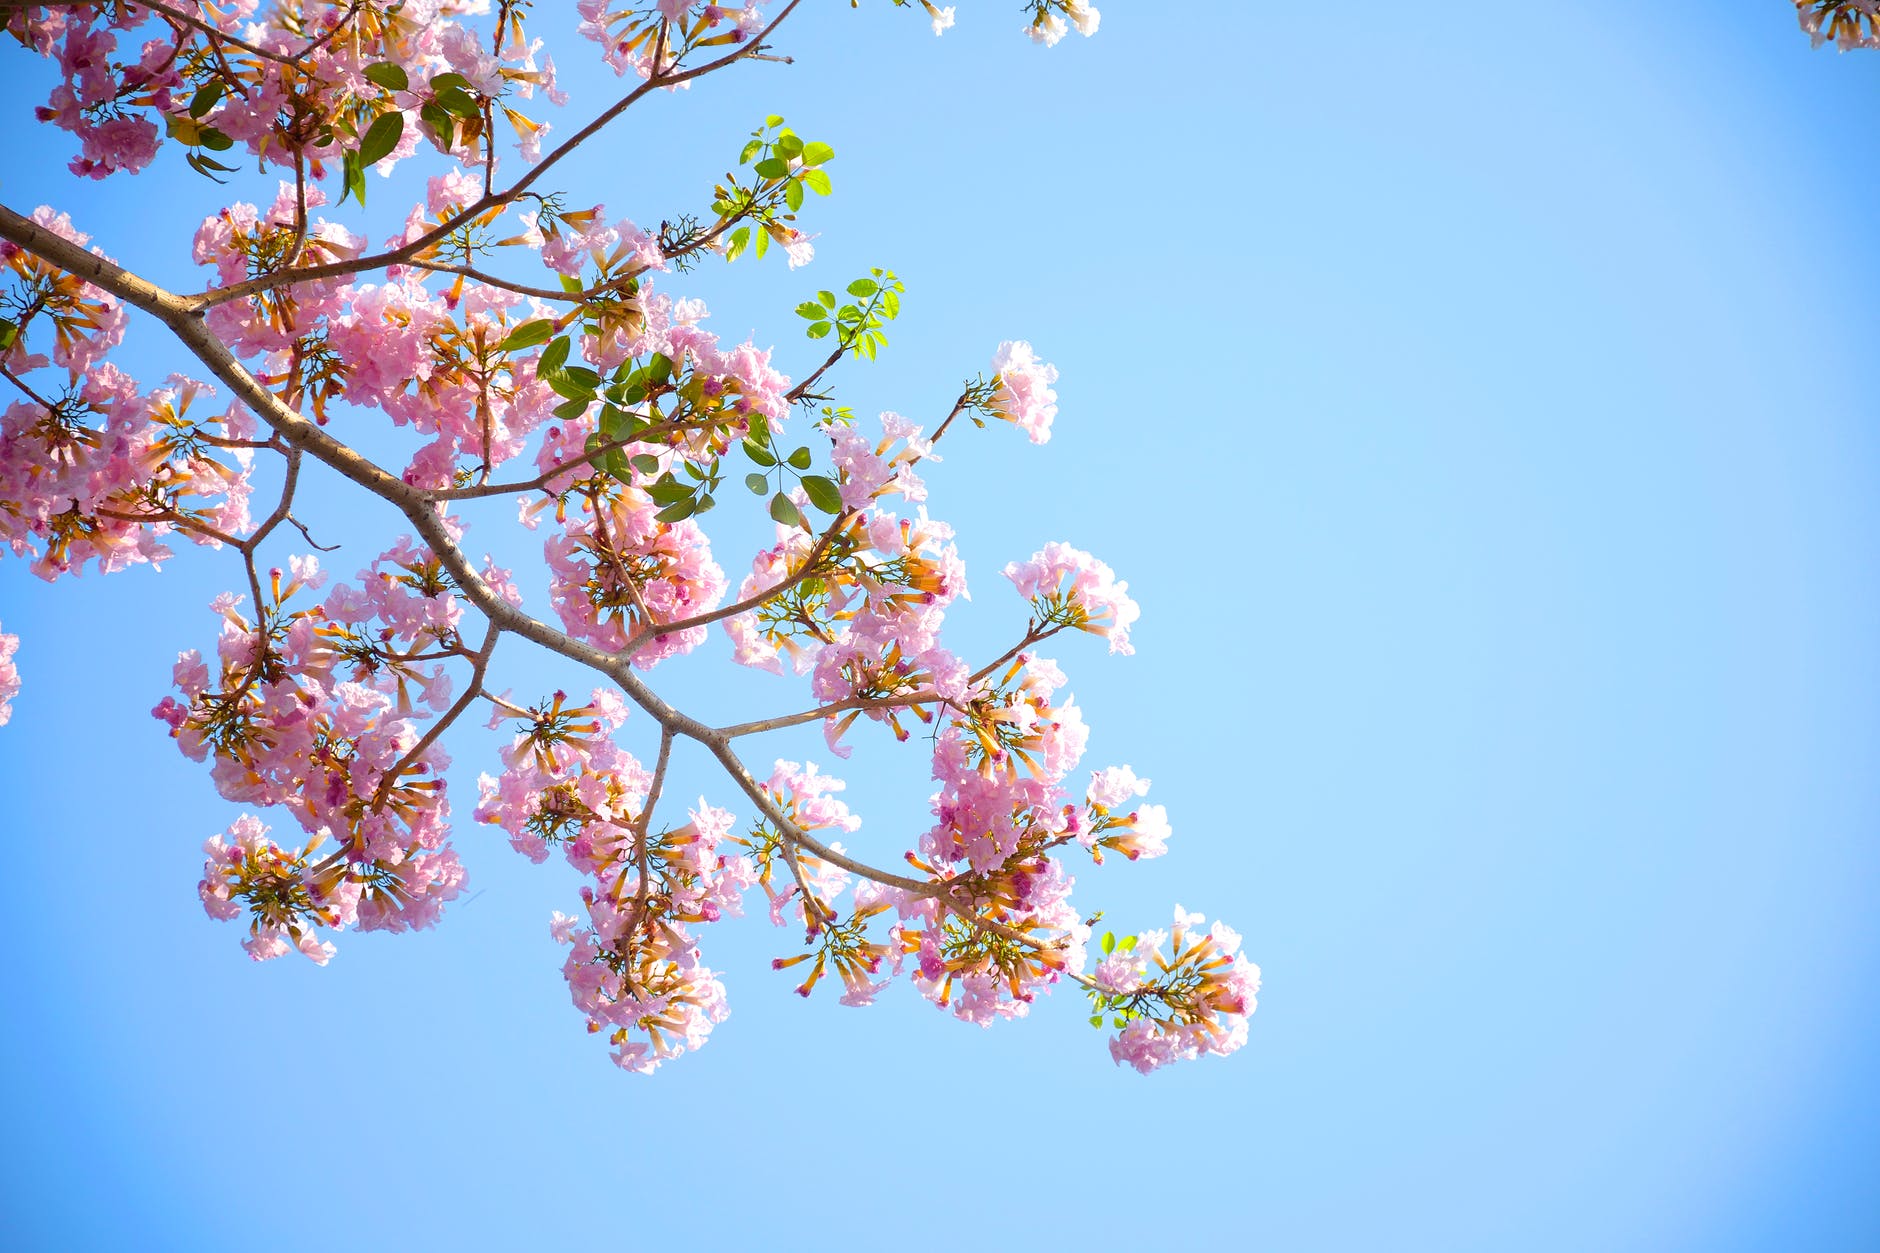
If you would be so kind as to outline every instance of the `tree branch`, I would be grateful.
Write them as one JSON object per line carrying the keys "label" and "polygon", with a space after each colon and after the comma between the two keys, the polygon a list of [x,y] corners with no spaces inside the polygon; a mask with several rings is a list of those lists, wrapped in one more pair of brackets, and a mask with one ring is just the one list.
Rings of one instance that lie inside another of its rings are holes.
{"label": "tree branch", "polygon": [[412,260],[438,241],[492,209],[503,209],[527,192],[546,172],[651,92],[662,87],[671,87],[710,74],[756,54],[770,35],[789,17],[803,0],[792,0],[760,33],[733,52],[693,69],[670,74],[655,74],[554,149],[505,191],[486,193],[455,216],[401,246],[377,254],[290,271],[280,271],[175,299],[188,309],[198,311],[285,285],[368,272]]}

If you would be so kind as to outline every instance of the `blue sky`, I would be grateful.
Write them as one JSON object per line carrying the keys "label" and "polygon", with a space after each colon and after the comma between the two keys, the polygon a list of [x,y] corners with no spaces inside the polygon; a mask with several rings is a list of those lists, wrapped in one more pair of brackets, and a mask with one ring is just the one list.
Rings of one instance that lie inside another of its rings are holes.
{"label": "blue sky", "polygon": [[[734,1008],[707,1048],[646,1080],[617,1072],[569,1006],[545,920],[576,888],[566,867],[533,867],[467,820],[457,836],[476,892],[430,934],[343,937],[333,965],[253,964],[195,902],[200,841],[236,815],[149,718],[176,650],[211,644],[210,597],[238,579],[233,563],[191,551],[165,569],[47,586],[0,562],[0,624],[19,633],[25,690],[0,741],[10,873],[0,879],[0,939],[10,959],[0,1231],[13,1248],[537,1247],[596,1237],[626,1246],[1390,1249],[1866,1249],[1880,1242],[1876,891],[1880,666],[1880,407],[1867,374],[1880,247],[1868,227],[1880,182],[1866,140],[1880,56],[1810,51],[1785,4],[1591,3],[1495,21],[1477,6],[1398,6],[1351,19],[1304,5],[1198,9],[1191,29],[1160,5],[1111,3],[1097,38],[1033,49],[1007,6],[966,4],[946,38],[877,3],[813,6],[784,41],[796,65],[751,67],[634,114],[563,180],[572,197],[650,222],[694,206],[765,112],[837,148],[813,269],[737,265],[688,278],[722,334],[776,342],[793,373],[815,360],[788,310],[809,291],[888,264],[910,288],[889,352],[837,380],[849,404],[935,417],[1002,338],[1026,337],[1063,371],[1056,434],[1041,450],[1003,429],[959,439],[930,479],[933,512],[958,524],[976,595],[954,624],[964,652],[996,654],[1023,618],[996,570],[1059,538],[1103,556],[1144,605],[1132,659],[1082,639],[1055,650],[1094,729],[1089,764],[1133,763],[1176,827],[1167,858],[1080,874],[1078,897],[1122,930],[1162,924],[1175,901],[1237,925],[1267,982],[1245,1051],[1144,1078],[1114,1068],[1070,995],[987,1032],[953,1022],[903,988],[869,1012],[798,1000],[766,966],[788,938],[754,917],[709,937]],[[170,157],[137,178],[71,186],[64,138],[28,124],[51,76],[14,51],[0,106],[12,123],[0,202],[66,207],[109,253],[158,280],[191,286],[187,236],[219,194]],[[865,824],[851,846],[892,856],[925,822],[924,762],[875,742],[843,770]],[[730,667],[721,646],[656,672],[661,688],[725,720],[799,707],[801,688]],[[304,514],[349,576],[395,532],[324,478]],[[547,3],[537,19],[578,91],[564,134],[610,85]],[[579,678],[519,648],[498,656],[497,683],[530,695]],[[454,745],[460,818],[495,742],[476,731]],[[186,363],[142,325],[123,359],[149,381]],[[673,795],[729,799],[703,759],[680,757]],[[519,565],[538,560],[490,509],[472,534]],[[727,516],[720,560],[739,569],[756,522]],[[775,756],[817,754],[815,734],[777,737]],[[374,181],[374,235],[400,197]]]}

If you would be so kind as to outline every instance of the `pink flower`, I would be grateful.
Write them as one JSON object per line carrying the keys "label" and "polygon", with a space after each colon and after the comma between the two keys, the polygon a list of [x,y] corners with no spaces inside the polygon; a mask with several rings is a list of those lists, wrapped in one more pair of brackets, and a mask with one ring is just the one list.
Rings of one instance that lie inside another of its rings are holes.
{"label": "pink flower", "polygon": [[1090,555],[1063,543],[1052,542],[1026,562],[1008,564],[1003,573],[1032,604],[1035,618],[1040,627],[1071,627],[1109,639],[1111,653],[1133,654],[1128,631],[1141,614],[1138,605],[1127,595],[1128,583],[1116,580],[1110,567]]}
{"label": "pink flower", "polygon": [[996,391],[991,403],[993,413],[1023,428],[1034,445],[1048,442],[1051,424],[1056,414],[1056,392],[1050,387],[1059,377],[1055,367],[1037,360],[1029,343],[1024,341],[1003,341],[993,359]]}
{"label": "pink flower", "polygon": [[16,635],[0,633],[0,726],[6,725],[11,716],[11,700],[17,696],[21,687],[19,675],[13,659],[17,651],[19,641]]}

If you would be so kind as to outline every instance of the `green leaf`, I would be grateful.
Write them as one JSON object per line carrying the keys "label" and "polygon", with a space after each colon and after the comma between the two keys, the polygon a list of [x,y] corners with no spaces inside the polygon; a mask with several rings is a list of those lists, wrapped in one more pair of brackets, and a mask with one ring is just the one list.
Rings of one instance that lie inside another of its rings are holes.
{"label": "green leaf", "polygon": [[826,173],[819,169],[810,168],[802,170],[799,175],[801,183],[817,194],[826,196],[831,194],[832,190],[831,180]]}
{"label": "green leaf", "polygon": [[609,404],[602,407],[599,422],[599,432],[605,441],[611,443],[619,441],[626,437],[626,428],[629,415],[614,405]]}
{"label": "green leaf", "polygon": [[466,118],[474,118],[480,114],[480,107],[475,97],[466,91],[453,88],[437,94],[436,103],[449,113]]}
{"label": "green leaf", "polygon": [[216,79],[201,87],[193,94],[187,111],[191,118],[201,118],[207,114],[221,98],[225,90],[225,85],[222,80]]}
{"label": "green leaf", "polygon": [[631,472],[629,463],[623,451],[617,448],[609,451],[602,459],[602,468],[611,476],[624,483],[631,483]]}
{"label": "green leaf", "polygon": [[777,157],[770,157],[756,163],[752,170],[759,176],[766,179],[781,179],[789,173],[789,164],[784,160]]}
{"label": "green leaf", "polygon": [[878,307],[884,316],[890,320],[896,319],[900,310],[900,297],[896,290],[891,287],[883,290]]}
{"label": "green leaf", "polygon": [[874,294],[878,287],[877,283],[868,278],[859,278],[849,284],[846,289],[847,293],[858,298],[864,298]]}
{"label": "green leaf", "polygon": [[778,523],[788,526],[802,526],[801,515],[794,503],[780,491],[771,498],[768,509],[769,516]]}
{"label": "green leaf", "polygon": [[431,129],[440,144],[449,145],[454,138],[455,124],[450,115],[440,106],[434,102],[426,102],[419,108],[420,120]]}
{"label": "green leaf", "polygon": [[499,345],[499,351],[512,351],[544,343],[552,336],[554,328],[552,321],[545,319],[536,319],[524,323],[514,329]]}
{"label": "green leaf", "polygon": [[805,146],[802,140],[792,132],[785,131],[777,140],[775,144],[776,149],[788,157],[794,157],[803,152]]}
{"label": "green leaf", "polygon": [[744,450],[751,460],[760,466],[769,467],[776,465],[777,459],[769,450],[752,440],[745,439],[742,446]]}
{"label": "green leaf", "polygon": [[17,339],[19,327],[16,323],[8,319],[0,318],[0,353],[10,349]]}
{"label": "green leaf", "polygon": [[834,159],[835,153],[830,145],[820,142],[812,142],[805,145],[802,155],[803,163],[809,166],[820,166]]}
{"label": "green leaf", "polygon": [[537,376],[547,381],[560,373],[571,351],[571,342],[569,336],[563,336],[554,340],[544,349],[537,362],[536,369]]}
{"label": "green leaf", "polygon": [[810,339],[818,339],[826,336],[832,331],[832,322],[822,321],[813,324],[807,328],[806,333]]}
{"label": "green leaf", "polygon": [[471,85],[468,79],[462,75],[454,72],[444,72],[433,76],[429,81],[430,89],[434,95],[452,89],[467,90]]}
{"label": "green leaf", "polygon": [[1099,1028],[1103,1025],[1104,1017],[1102,1013],[1098,1013],[1093,1015],[1088,1019],[1091,1026]]}
{"label": "green leaf", "polygon": [[841,513],[843,509],[843,504],[837,484],[827,477],[819,475],[806,475],[801,478],[802,485],[812,504],[821,511],[833,515]]}
{"label": "green leaf", "polygon": [[[343,170],[342,176],[344,187],[342,201],[345,194],[354,194],[362,206],[365,202],[365,188],[362,169],[357,151],[347,151],[344,155],[342,164]],[[199,161],[207,159],[193,156],[189,160],[200,169]]]}
{"label": "green leaf", "polygon": [[766,117],[765,124],[768,127],[777,127],[782,125],[784,121],[783,116],[772,114]]}
{"label": "green leaf", "polygon": [[788,208],[793,212],[801,209],[804,202],[804,192],[802,184],[798,181],[793,180],[786,185],[785,200]]}
{"label": "green leaf", "polygon": [[826,308],[833,310],[836,306],[837,301],[833,292],[826,290],[822,290],[817,293],[819,302]]}
{"label": "green leaf", "polygon": [[675,522],[691,516],[698,508],[698,502],[689,497],[665,507],[655,514],[656,520],[664,522]]}
{"label": "green leaf", "polygon": [[663,354],[655,352],[651,357],[646,367],[647,376],[656,382],[663,382],[671,378],[673,367],[673,362]]}
{"label": "green leaf", "polygon": [[388,156],[398,144],[403,133],[404,117],[401,112],[393,111],[379,116],[368,129],[359,146],[359,158],[362,166],[374,164]]}
{"label": "green leaf", "polygon": [[727,262],[734,261],[742,254],[750,241],[751,229],[747,226],[734,231],[728,239],[725,254]]}
{"label": "green leaf", "polygon": [[570,421],[584,413],[591,402],[588,398],[577,398],[565,400],[551,411],[557,419],[564,421]]}
{"label": "green leaf", "polygon": [[762,140],[752,139],[745,144],[738,159],[739,165],[748,164],[751,160],[763,147]]}
{"label": "green leaf", "polygon": [[799,447],[788,456],[787,461],[790,466],[798,470],[808,469],[812,460],[810,450],[806,447]]}
{"label": "green leaf", "polygon": [[226,151],[233,146],[233,139],[213,126],[203,128],[200,137],[200,141],[203,147],[216,151]]}
{"label": "green leaf", "polygon": [[691,499],[694,493],[693,487],[672,479],[664,479],[647,489],[650,497],[658,504],[669,505],[678,501]]}
{"label": "green leaf", "polygon": [[1114,952],[1116,945],[1116,938],[1113,931],[1106,931],[1101,938],[1100,945],[1101,952],[1107,956]]}
{"label": "green leaf", "polygon": [[755,234],[754,255],[761,259],[765,254],[771,242],[771,236],[768,230],[760,230]]}
{"label": "green leaf", "polygon": [[409,89],[409,80],[407,72],[402,66],[389,62],[380,62],[367,67],[364,71],[364,77],[376,84],[389,90],[400,91]]}
{"label": "green leaf", "polygon": [[652,454],[636,454],[631,459],[631,465],[641,474],[650,476],[658,471],[660,462],[658,457]]}
{"label": "green leaf", "polygon": [[819,304],[812,301],[806,301],[796,307],[795,311],[798,316],[813,320],[820,320],[824,314],[824,308]]}
{"label": "green leaf", "polygon": [[584,406],[595,399],[595,389],[590,386],[585,386],[576,378],[565,372],[558,372],[550,376],[545,376],[544,379],[556,393],[567,399],[580,401]]}
{"label": "green leaf", "polygon": [[767,475],[753,471],[745,476],[745,483],[748,489],[755,495],[764,495],[768,489],[769,480]]}

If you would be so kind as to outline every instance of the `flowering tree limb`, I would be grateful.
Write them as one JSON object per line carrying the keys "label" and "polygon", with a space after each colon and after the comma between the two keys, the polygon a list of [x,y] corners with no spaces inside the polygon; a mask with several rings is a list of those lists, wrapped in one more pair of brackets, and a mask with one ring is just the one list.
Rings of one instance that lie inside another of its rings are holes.
{"label": "flowering tree limb", "polygon": [[[829,195],[832,148],[765,118],[702,210],[645,230],[551,188],[550,171],[647,96],[750,61],[787,61],[772,44],[796,7],[580,3],[581,31],[635,87],[553,147],[533,102],[563,103],[552,62],[524,32],[527,3],[499,0],[486,25],[455,0],[293,0],[250,26],[245,5],[171,0],[163,4],[7,5],[3,29],[64,72],[41,116],[79,137],[73,173],[97,179],[137,172],[168,142],[203,176],[239,173],[219,157],[237,149],[283,175],[272,206],[235,201],[200,226],[193,253],[215,278],[199,292],[167,291],[93,247],[63,213],[0,207],[0,381],[19,395],[0,418],[0,541],[46,578],[164,560],[172,534],[240,558],[247,592],[220,596],[216,653],[183,652],[157,716],[232,802],[283,811],[306,839],[282,844],[251,814],[209,841],[200,896],[212,917],[247,920],[250,955],[332,957],[331,932],[429,927],[464,883],[450,835],[444,737],[475,709],[512,730],[497,773],[481,776],[476,815],[536,862],[557,850],[586,877],[579,912],[554,918],[572,998],[624,1067],[643,1071],[702,1043],[725,1012],[723,987],[702,958],[697,934],[761,889],[773,921],[803,929],[804,996],[833,973],[848,1004],[867,1003],[902,971],[932,1001],[973,1022],[1017,1016],[1059,981],[1081,984],[1118,1060],[1144,1069],[1242,1043],[1259,978],[1229,929],[1177,910],[1174,932],[1102,937],[1103,960],[1087,971],[1091,926],[1071,904],[1067,855],[1159,856],[1169,828],[1128,766],[1099,770],[1072,789],[1087,734],[1062,672],[1037,646],[1082,631],[1126,654],[1137,607],[1105,564],[1060,543],[1004,570],[1027,606],[1017,644],[977,668],[941,643],[943,617],[965,583],[950,527],[927,517],[919,470],[957,419],[1010,423],[1044,444],[1056,412],[1055,371],[1021,341],[1001,344],[987,373],[968,379],[931,437],[895,413],[866,424],[820,389],[845,360],[879,353],[906,288],[881,269],[799,304],[807,336],[832,345],[819,367],[793,385],[755,344],[725,345],[699,327],[703,307],[662,288],[702,258],[811,260],[814,245],[796,223],[809,197]],[[818,722],[837,757],[857,723],[931,730],[935,821],[889,869],[843,847],[860,821],[813,762],[752,770],[738,747],[765,732]],[[350,583],[331,584],[312,553],[263,563],[285,523],[317,550],[295,509],[307,460],[394,507],[410,527]],[[795,712],[714,728],[665,700],[646,676],[666,659],[700,648],[717,627],[742,665],[807,675],[814,703]],[[554,624],[530,610],[506,569],[468,557],[454,501],[514,497],[524,525],[542,531]],[[369,195],[365,176],[428,153],[442,165],[397,237],[376,250],[321,207]],[[488,671],[502,640],[531,643],[594,673],[594,692],[519,703],[489,690]],[[775,530],[733,593],[701,522],[737,472]],[[210,384],[179,376],[148,392],[111,361],[134,310],[150,318],[232,401],[208,415]],[[680,822],[656,813],[677,743],[699,745],[754,811],[749,825],[704,800]],[[374,460],[327,425],[334,406],[380,413],[426,440],[402,469]],[[1027,32],[1045,45],[1098,24],[1083,0],[1031,0]],[[654,722],[659,742],[650,771],[619,742],[631,707]],[[283,489],[259,522],[249,512],[255,462],[278,459]],[[0,636],[0,723],[19,688],[13,636]],[[512,138],[528,168],[499,181],[498,133]],[[145,39],[135,61],[112,55],[130,33]],[[954,14],[921,0],[937,34]],[[536,473],[497,473],[528,456]]]}

